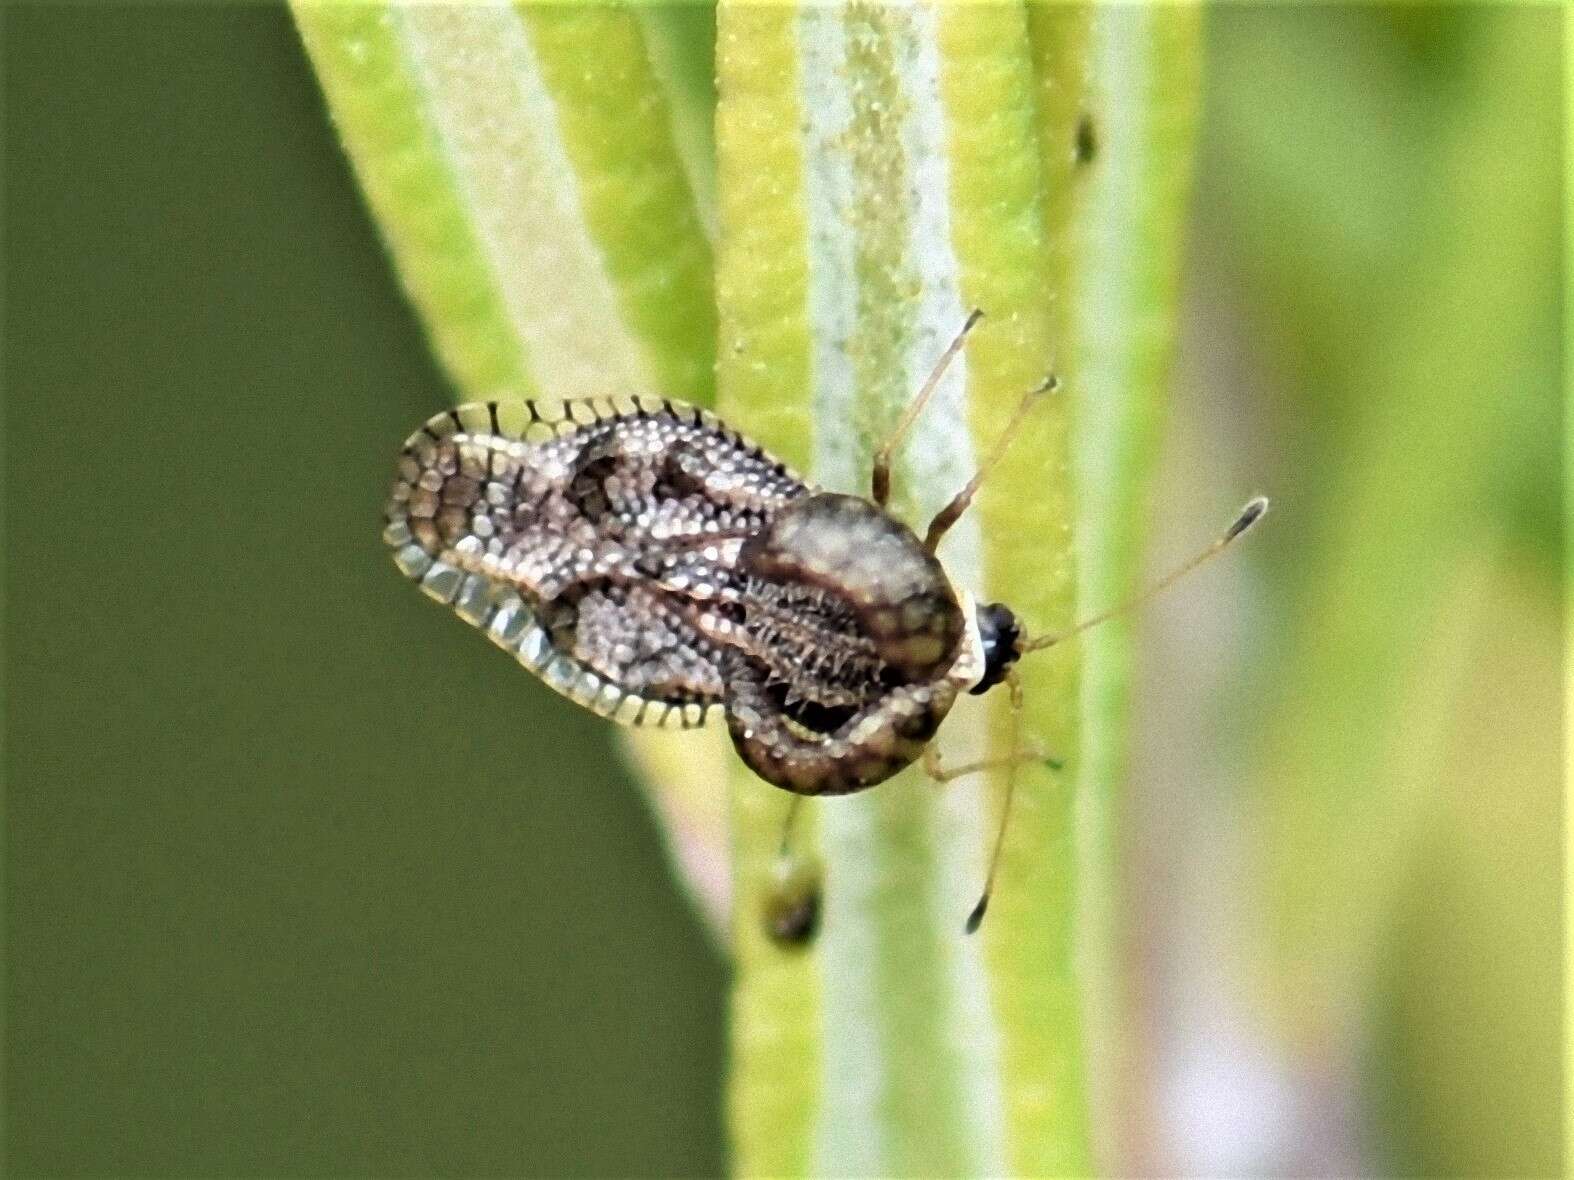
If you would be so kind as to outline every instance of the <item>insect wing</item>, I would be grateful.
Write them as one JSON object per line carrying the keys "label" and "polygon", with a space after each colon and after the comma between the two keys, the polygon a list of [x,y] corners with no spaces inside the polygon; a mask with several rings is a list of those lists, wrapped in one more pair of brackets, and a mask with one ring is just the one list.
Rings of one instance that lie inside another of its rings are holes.
{"label": "insect wing", "polygon": [[507,650],[556,690],[598,713],[627,724],[700,725],[723,698],[721,666],[729,615],[744,590],[735,565],[741,544],[808,488],[784,465],[704,411],[667,399],[599,398],[560,402],[475,403],[435,416],[407,440],[399,460],[383,533],[402,571]]}

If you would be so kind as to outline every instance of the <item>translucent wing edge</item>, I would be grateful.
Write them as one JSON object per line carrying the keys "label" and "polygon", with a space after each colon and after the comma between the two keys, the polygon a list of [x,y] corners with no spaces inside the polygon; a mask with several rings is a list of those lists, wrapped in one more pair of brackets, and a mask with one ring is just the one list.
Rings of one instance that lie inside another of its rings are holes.
{"label": "translucent wing edge", "polygon": [[[397,505],[389,506],[383,537],[393,550],[395,565],[430,597],[449,606],[558,693],[597,714],[627,726],[684,729],[705,726],[721,715],[720,702],[675,701],[645,696],[614,684],[574,657],[555,648],[547,631],[538,625],[528,603],[513,586],[461,569],[426,550],[412,535],[408,515]],[[405,440],[401,453],[410,456],[457,435],[488,436],[528,444],[543,443],[604,421],[663,414],[710,430],[797,478],[786,466],[709,412],[676,399],[621,395],[554,400],[501,400],[467,403],[432,416]]]}
{"label": "translucent wing edge", "polygon": [[393,521],[384,529],[384,539],[393,549],[396,566],[433,600],[450,606],[458,616],[482,631],[492,642],[509,653],[550,688],[592,712],[626,726],[683,729],[699,728],[720,717],[721,703],[677,702],[644,696],[616,685],[573,657],[554,648],[549,633],[537,623],[529,605],[515,589],[476,573],[467,572],[429,554],[412,536],[406,521]]}

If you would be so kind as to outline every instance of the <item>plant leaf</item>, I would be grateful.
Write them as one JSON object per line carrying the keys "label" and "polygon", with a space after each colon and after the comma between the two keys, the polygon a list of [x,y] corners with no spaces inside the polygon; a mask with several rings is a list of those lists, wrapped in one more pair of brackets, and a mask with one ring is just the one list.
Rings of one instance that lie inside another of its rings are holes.
{"label": "plant leaf", "polygon": [[[609,6],[346,3],[294,0],[293,12],[345,146],[397,268],[461,400],[531,395],[565,397],[622,392],[654,392],[712,404],[715,319],[712,271],[709,144],[703,130],[708,47],[692,41],[710,34],[706,16]],[[722,735],[639,733],[631,736],[673,857],[715,931],[725,922],[729,885],[725,816],[715,797],[718,768],[726,751]]]}

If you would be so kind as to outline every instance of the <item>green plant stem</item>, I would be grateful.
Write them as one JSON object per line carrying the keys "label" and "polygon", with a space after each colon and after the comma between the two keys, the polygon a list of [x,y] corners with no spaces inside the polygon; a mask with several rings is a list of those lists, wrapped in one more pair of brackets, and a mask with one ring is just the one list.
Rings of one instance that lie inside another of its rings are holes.
{"label": "green plant stem", "polygon": [[[1113,535],[1136,517],[1166,355],[1195,81],[1195,18],[1089,21],[1087,10],[993,8],[957,17],[857,6],[811,9],[723,6],[720,19],[721,403],[724,411],[839,491],[866,487],[869,455],[972,304],[989,316],[905,451],[893,507],[919,523],[965,479],[1020,395],[1053,363],[1063,367],[1092,426],[1070,443],[1067,403],[1045,407],[986,486],[971,527],[942,550],[955,577],[981,594],[1009,601],[1037,631],[1071,619],[1073,567],[1090,579],[1082,600],[1102,606],[1130,580],[1135,540]],[[1025,773],[996,897],[978,944],[958,934],[979,882],[998,782],[952,784],[941,794],[909,777],[821,808],[827,916],[817,959],[787,957],[757,931],[781,811],[747,778],[736,785],[738,987],[732,1116],[741,1172],[1080,1172],[1090,1167],[1083,1017],[1106,997],[1083,991],[1081,942],[1110,889],[1109,810],[1123,738],[1124,639],[1097,646],[1097,689],[1079,689],[1077,650],[1026,664],[1029,731],[1070,759],[1075,778]],[[1000,712],[963,706],[948,720],[945,753],[1001,752],[1007,739]],[[1091,101],[1108,140],[1102,159],[1076,160],[1077,124]],[[1071,549],[1074,522],[1097,538]],[[1073,478],[1090,492],[1074,513]],[[1107,956],[1096,977],[1112,986]]]}
{"label": "green plant stem", "polygon": [[[1129,582],[1137,514],[1164,362],[1192,95],[1193,19],[1042,6],[723,5],[717,17],[714,215],[712,208],[695,19],[620,8],[336,5],[297,0],[294,10],[349,152],[403,278],[463,396],[647,389],[708,401],[714,357],[723,413],[825,487],[864,492],[871,454],[973,305],[989,314],[898,456],[893,511],[920,526],[973,472],[1025,392],[1056,366],[1070,395],[1045,399],[940,552],[955,580],[984,600],[1006,600],[1035,633],[1064,627],[1081,607],[1102,606]],[[1125,639],[1118,631],[1025,662],[1025,735],[1066,759],[1067,771],[1024,768],[990,915],[978,937],[964,936],[998,815],[1000,778],[982,775],[938,789],[914,772],[857,797],[823,802],[799,827],[799,847],[825,861],[825,908],[819,943],[808,953],[781,950],[761,930],[786,798],[738,768],[731,775],[736,993],[729,1112],[740,1174],[1086,1174],[1093,1166],[1088,1047],[1106,1043],[1114,986],[1109,947],[1111,807],[1124,739]],[[696,755],[644,751],[680,864],[717,865],[715,813],[696,803],[695,780],[714,788],[719,744]],[[948,761],[1005,753],[1010,741],[1004,695],[959,703],[941,737]],[[1079,127],[1091,111],[1099,152],[1078,158]]]}
{"label": "green plant stem", "polygon": [[[1129,597],[1138,580],[1150,481],[1167,399],[1184,219],[1191,180],[1198,91],[1200,15],[1197,9],[1175,5],[1099,7],[1089,21],[1083,9],[1034,6],[1035,45],[1049,109],[1071,104],[1055,81],[1083,60],[1089,81],[1068,149],[1063,122],[1058,137],[1044,139],[1046,169],[1058,169],[1077,190],[1053,236],[1068,252],[1073,295],[1062,328],[1077,419],[1074,440],[1079,617],[1089,617]],[[1122,934],[1117,925],[1117,839],[1129,740],[1133,621],[1117,617],[1082,636],[1081,761],[1077,771],[1077,854],[1084,880],[1095,884],[1080,893],[1079,937],[1098,1159],[1107,1168],[1118,1167],[1120,1154],[1113,1138],[1128,1055],[1121,1031],[1132,1023],[1119,965]]]}
{"label": "green plant stem", "polygon": [[[493,397],[602,395],[611,392],[656,392],[707,405],[714,401],[715,307],[712,278],[713,168],[710,161],[708,72],[707,14],[606,6],[384,3],[294,0],[293,12],[348,155],[401,278],[461,401]],[[631,738],[676,865],[715,931],[724,924],[729,891],[724,811],[715,797],[727,747],[723,735],[699,735],[680,745],[672,735],[637,732]]]}

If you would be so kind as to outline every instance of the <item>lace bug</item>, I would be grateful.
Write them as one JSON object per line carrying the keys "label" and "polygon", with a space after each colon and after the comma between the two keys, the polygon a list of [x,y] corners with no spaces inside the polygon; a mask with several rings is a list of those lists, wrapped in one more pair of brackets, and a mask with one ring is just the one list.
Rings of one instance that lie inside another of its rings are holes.
{"label": "lace bug", "polygon": [[[1116,612],[1107,612],[1060,635],[1028,637],[1005,603],[978,604],[950,580],[935,554],[939,541],[964,512],[1026,413],[1055,383],[1053,377],[1028,393],[977,474],[930,523],[923,538],[886,512],[892,455],[980,316],[972,313],[875,458],[869,499],[817,489],[711,413],[666,398],[626,397],[466,404],[432,418],[403,444],[383,531],[400,570],[570,700],[623,724],[694,727],[722,717],[741,759],[760,777],[799,796],[848,794],[876,785],[918,760],[936,780],[1045,757],[1016,739],[1006,756],[947,769],[929,742],[958,697],[1007,683],[1017,715],[1022,693],[1012,666],[1025,654],[1057,642]],[[1255,499],[1223,537],[1148,593],[1155,592],[1224,546],[1260,516],[1267,502]],[[997,836],[985,890],[967,925],[975,930],[987,904],[1001,842]],[[1007,774],[1006,816],[1016,775]]]}

